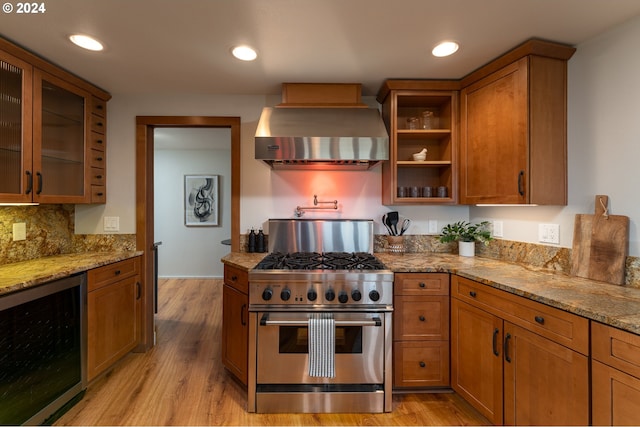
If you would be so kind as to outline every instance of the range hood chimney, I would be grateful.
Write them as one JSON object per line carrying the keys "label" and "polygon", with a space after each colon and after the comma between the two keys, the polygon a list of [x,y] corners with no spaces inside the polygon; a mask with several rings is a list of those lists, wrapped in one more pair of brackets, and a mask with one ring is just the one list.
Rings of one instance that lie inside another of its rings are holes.
{"label": "range hood chimney", "polygon": [[[378,110],[370,108],[360,102],[360,85],[284,84],[283,89],[283,103],[273,108],[264,108],[255,134],[255,158],[267,162],[273,169],[356,170],[366,170],[378,162],[389,158],[389,137]],[[353,92],[353,87],[357,88],[357,97],[335,96],[331,89],[349,89]]]}

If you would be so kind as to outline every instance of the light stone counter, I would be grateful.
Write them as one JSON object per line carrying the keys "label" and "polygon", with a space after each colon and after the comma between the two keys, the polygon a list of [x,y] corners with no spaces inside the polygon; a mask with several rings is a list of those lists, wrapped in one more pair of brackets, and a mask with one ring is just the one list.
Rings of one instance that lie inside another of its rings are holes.
{"label": "light stone counter", "polygon": [[[565,273],[513,263],[478,257],[463,257],[456,255],[436,253],[419,253],[396,255],[385,253],[374,254],[393,272],[442,272],[456,274],[511,293],[640,335],[640,289],[606,283],[570,276]],[[225,263],[248,270],[252,269],[262,258],[265,254],[230,253],[221,260]]]}
{"label": "light stone counter", "polygon": [[5,294],[36,286],[58,279],[105,265],[142,255],[143,251],[131,251],[129,252],[100,252],[78,253],[45,257],[26,261],[0,265],[0,297]]}

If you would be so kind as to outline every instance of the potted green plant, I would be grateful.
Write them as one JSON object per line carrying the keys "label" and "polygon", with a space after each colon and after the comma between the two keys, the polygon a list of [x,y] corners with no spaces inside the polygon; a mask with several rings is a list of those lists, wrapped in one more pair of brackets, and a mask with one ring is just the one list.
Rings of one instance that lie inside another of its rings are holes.
{"label": "potted green plant", "polygon": [[459,242],[459,254],[463,256],[474,256],[475,252],[475,242],[480,242],[487,246],[492,239],[489,221],[485,221],[471,225],[469,221],[459,221],[452,224],[447,224],[442,230],[440,237],[441,242],[446,243],[455,241]]}

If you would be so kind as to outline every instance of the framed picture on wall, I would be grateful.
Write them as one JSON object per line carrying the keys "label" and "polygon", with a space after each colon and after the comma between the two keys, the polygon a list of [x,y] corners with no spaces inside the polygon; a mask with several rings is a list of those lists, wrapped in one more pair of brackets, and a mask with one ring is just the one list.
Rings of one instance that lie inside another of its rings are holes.
{"label": "framed picture on wall", "polygon": [[185,226],[218,226],[219,205],[218,186],[219,175],[184,175],[184,190]]}

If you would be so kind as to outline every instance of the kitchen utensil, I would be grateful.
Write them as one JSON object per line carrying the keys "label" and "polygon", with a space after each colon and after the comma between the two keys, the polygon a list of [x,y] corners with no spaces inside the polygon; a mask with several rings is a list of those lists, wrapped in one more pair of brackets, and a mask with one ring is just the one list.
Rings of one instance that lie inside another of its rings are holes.
{"label": "kitchen utensil", "polygon": [[409,219],[405,219],[403,222],[399,235],[403,235],[409,227],[411,222]]}
{"label": "kitchen utensil", "polygon": [[387,214],[384,214],[382,217],[382,222],[386,228],[389,234],[390,235],[394,235],[392,230],[390,226],[389,226]]}
{"label": "kitchen utensil", "polygon": [[387,217],[389,222],[389,226],[393,229],[394,233],[392,234],[398,236],[398,232],[397,225],[399,221],[399,214],[397,211],[387,212]]}
{"label": "kitchen utensil", "polygon": [[573,239],[571,275],[617,284],[624,284],[625,278],[625,264],[628,253],[629,218],[625,216],[608,214],[608,195],[596,195],[595,200],[595,214],[576,214]]}

